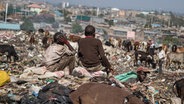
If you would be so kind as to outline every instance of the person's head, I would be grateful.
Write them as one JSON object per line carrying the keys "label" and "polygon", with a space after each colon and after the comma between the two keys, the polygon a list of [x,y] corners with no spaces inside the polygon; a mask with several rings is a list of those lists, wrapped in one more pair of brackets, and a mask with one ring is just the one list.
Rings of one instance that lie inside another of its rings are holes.
{"label": "person's head", "polygon": [[147,76],[148,73],[150,73],[150,70],[147,68],[141,66],[137,68],[137,80],[141,82],[143,82]]}
{"label": "person's head", "polygon": [[45,32],[45,36],[49,36],[49,31],[47,29]]}
{"label": "person's head", "polygon": [[147,75],[147,73],[141,70],[142,71],[137,71],[137,77],[138,81],[143,82],[145,79]]}
{"label": "person's head", "polygon": [[85,31],[85,36],[94,36],[95,38],[95,27],[91,25],[87,25],[89,26],[86,26]]}
{"label": "person's head", "polygon": [[65,40],[66,40],[66,38],[65,34],[61,33],[62,32],[59,32],[55,33],[53,37],[54,43],[61,44],[63,45]]}
{"label": "person's head", "polygon": [[159,47],[159,51],[163,50],[162,49],[162,47]]}
{"label": "person's head", "polygon": [[44,29],[39,29],[38,32],[40,33],[44,33]]}

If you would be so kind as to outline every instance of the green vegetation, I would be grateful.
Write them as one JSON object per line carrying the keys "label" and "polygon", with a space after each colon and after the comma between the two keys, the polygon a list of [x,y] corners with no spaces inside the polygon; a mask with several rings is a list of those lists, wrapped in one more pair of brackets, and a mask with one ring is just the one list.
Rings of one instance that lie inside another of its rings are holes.
{"label": "green vegetation", "polygon": [[66,23],[71,22],[71,18],[68,16],[64,18],[64,19]]}
{"label": "green vegetation", "polygon": [[69,15],[72,14],[72,13],[65,9],[61,9],[63,10],[59,10],[59,12],[63,13],[64,17],[64,20],[66,23],[71,22],[71,19]]}
{"label": "green vegetation", "polygon": [[112,20],[105,19],[105,22],[108,23],[109,27],[113,26],[114,25],[114,21]]}
{"label": "green vegetation", "polygon": [[103,18],[104,16],[104,14],[99,14],[98,17]]}
{"label": "green vegetation", "polygon": [[78,23],[76,22],[72,24],[72,28],[71,32],[77,34],[75,33],[79,33],[83,31],[82,26]]}
{"label": "green vegetation", "polygon": [[55,21],[54,15],[47,13],[43,13],[38,15],[37,15],[31,18],[32,21],[35,22],[40,22],[38,23],[42,22],[49,23],[54,23]]}
{"label": "green vegetation", "polygon": [[109,20],[108,22],[109,26],[110,27],[114,25],[114,24],[113,20]]}
{"label": "green vegetation", "polygon": [[145,18],[147,17],[143,14],[141,12],[140,14],[136,14],[136,17]]}
{"label": "green vegetation", "polygon": [[23,24],[20,26],[21,30],[30,31],[34,31],[35,30],[33,24],[31,20],[27,18],[25,18]]}
{"label": "green vegetation", "polygon": [[144,27],[145,28],[152,28],[151,22],[147,22]]}
{"label": "green vegetation", "polygon": [[179,39],[178,38],[174,38],[171,36],[166,36],[163,40],[163,44],[174,44],[178,45],[179,43]]}
{"label": "green vegetation", "polygon": [[14,14],[16,12],[21,12],[21,7],[19,6],[14,5],[10,4],[8,6],[8,10],[7,14],[10,15]]}
{"label": "green vegetation", "polygon": [[12,4],[8,5],[8,10],[7,14],[9,15],[13,14],[14,9]]}

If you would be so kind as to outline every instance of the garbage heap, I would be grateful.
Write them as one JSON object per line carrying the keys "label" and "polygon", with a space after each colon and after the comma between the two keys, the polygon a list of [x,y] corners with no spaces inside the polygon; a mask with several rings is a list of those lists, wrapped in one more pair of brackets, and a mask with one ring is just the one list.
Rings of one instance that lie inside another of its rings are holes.
{"label": "garbage heap", "polygon": [[[15,102],[19,102],[22,97],[26,95],[29,95],[37,97],[40,90],[45,86],[52,82],[56,82],[73,90],[75,90],[85,83],[91,82],[89,77],[76,77],[68,75],[60,76],[59,78],[56,74],[50,73],[42,77],[39,77],[35,75],[30,71],[22,78],[19,77],[25,72],[25,69],[33,69],[41,64],[42,57],[44,50],[41,43],[39,44],[44,34],[38,34],[37,44],[30,44],[28,40],[29,40],[29,35],[27,35],[23,32],[18,32],[10,39],[5,38],[1,39],[1,44],[12,44],[15,48],[16,51],[20,58],[18,62],[6,63],[6,56],[1,56],[0,71],[5,71],[7,74],[0,76],[0,80],[4,79],[5,81],[1,84],[0,91],[0,103]],[[162,76],[158,76],[157,70],[150,67],[145,67],[150,70],[143,82],[138,81],[133,83],[125,82],[129,79],[127,77],[122,75],[125,80],[119,80],[124,87],[131,92],[141,92],[144,96],[144,98],[148,100],[154,104],[170,104],[172,101],[172,99],[177,99],[175,94],[173,91],[173,85],[175,81],[183,77],[184,73],[178,70],[172,71],[168,69],[164,69],[164,72]],[[116,76],[127,73],[132,72],[136,72],[140,66],[134,66],[134,52],[132,51],[128,53],[132,59],[128,60],[124,57],[126,52],[122,49],[112,48],[115,53],[107,57],[115,70],[114,76]],[[96,82],[101,83],[100,80]]]}

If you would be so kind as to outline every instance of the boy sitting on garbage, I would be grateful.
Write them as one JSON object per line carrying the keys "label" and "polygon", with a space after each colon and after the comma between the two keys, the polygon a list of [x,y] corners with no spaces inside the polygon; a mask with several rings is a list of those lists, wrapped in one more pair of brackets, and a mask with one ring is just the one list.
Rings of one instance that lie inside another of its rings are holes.
{"label": "boy sitting on garbage", "polygon": [[106,58],[102,44],[102,42],[98,39],[95,38],[95,27],[91,25],[87,25],[89,26],[86,26],[85,31],[85,38],[81,38],[78,42],[79,47],[78,50],[78,55],[80,63],[80,66],[85,69],[87,70],[87,72],[95,74],[94,73],[96,72],[100,74],[100,71],[101,73],[104,69],[107,73],[108,74],[109,72],[113,72],[113,70],[107,58]]}
{"label": "boy sitting on garbage", "polygon": [[53,44],[52,44],[46,49],[43,60],[43,64],[46,66],[47,70],[52,71],[52,72],[55,71],[63,70],[64,68],[68,66],[69,70],[69,74],[72,74],[72,72],[75,67],[75,56],[74,56],[76,52],[75,52],[73,48],[67,40],[67,39],[64,33],[58,32],[53,36],[54,42]]}

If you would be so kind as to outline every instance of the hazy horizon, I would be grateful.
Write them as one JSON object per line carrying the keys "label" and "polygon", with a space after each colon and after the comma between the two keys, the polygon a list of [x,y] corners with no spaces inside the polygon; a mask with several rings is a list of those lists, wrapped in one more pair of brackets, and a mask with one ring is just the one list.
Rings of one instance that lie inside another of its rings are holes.
{"label": "hazy horizon", "polygon": [[128,9],[145,10],[153,10],[162,11],[162,10],[166,11],[170,11],[180,13],[184,13],[184,0],[32,0],[35,1],[46,1],[55,4],[65,2],[69,2],[71,4],[79,5],[79,4],[83,5],[99,7],[110,7],[122,9]]}

